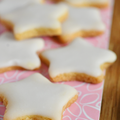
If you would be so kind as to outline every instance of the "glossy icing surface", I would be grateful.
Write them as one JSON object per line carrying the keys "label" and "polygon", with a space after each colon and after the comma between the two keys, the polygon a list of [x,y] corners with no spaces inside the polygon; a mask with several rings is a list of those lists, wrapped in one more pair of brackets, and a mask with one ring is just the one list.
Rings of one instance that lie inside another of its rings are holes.
{"label": "glossy icing surface", "polygon": [[67,104],[69,100],[71,100],[74,96],[78,94],[77,90],[76,90],[70,86],[67,85],[55,84],[52,83],[40,74],[38,73],[36,73],[22,80],[15,82],[11,83],[7,83],[0,85],[0,94],[4,95],[4,96],[8,101],[7,110],[4,116],[5,119],[13,120],[19,117],[32,115],[36,115],[50,118],[53,120],[61,120],[61,115],[63,111],[63,106]]}
{"label": "glossy icing surface", "polygon": [[0,3],[0,16],[8,13],[21,8],[30,4],[39,3],[43,2],[41,1],[43,0],[1,0]]}
{"label": "glossy icing surface", "polygon": [[44,45],[44,41],[40,38],[36,38],[30,39],[23,41],[16,41],[14,38],[13,34],[8,32],[5,33],[0,36],[0,68],[8,67],[13,66],[19,66],[29,70],[32,70],[36,68],[40,67],[41,63],[39,58],[37,54],[37,51],[39,51],[43,49]]}
{"label": "glossy icing surface", "polygon": [[42,28],[57,29],[61,28],[61,25],[58,19],[68,12],[68,9],[66,5],[62,4],[55,5],[53,4],[33,4],[23,8],[22,10],[18,10],[2,16],[2,19],[5,20],[9,21],[14,24],[14,33],[21,33],[26,31],[29,30],[36,28]]}
{"label": "glossy icing surface", "polygon": [[115,61],[116,60],[116,56],[115,53],[109,50],[107,50],[95,47],[83,39],[81,38],[77,38],[71,43],[67,46],[62,48],[53,49],[44,51],[41,53],[43,57],[44,57],[50,61],[49,72],[50,76],[54,78],[55,77],[58,75],[66,73],[75,72],[79,73],[83,73],[96,77],[100,76],[102,74],[102,70],[100,68],[101,65],[105,63],[111,63]]}
{"label": "glossy icing surface", "polygon": [[66,35],[73,34],[80,31],[105,31],[105,26],[103,22],[102,21],[101,14],[100,16],[100,11],[96,8],[88,7],[78,8],[70,6],[68,6],[69,10],[69,15],[66,21],[64,23],[63,21],[62,28],[62,35]]}

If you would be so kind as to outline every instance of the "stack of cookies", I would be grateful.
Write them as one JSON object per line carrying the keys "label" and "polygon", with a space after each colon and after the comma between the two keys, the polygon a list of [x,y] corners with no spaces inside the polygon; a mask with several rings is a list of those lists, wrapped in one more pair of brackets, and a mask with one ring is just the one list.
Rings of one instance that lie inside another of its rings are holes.
{"label": "stack of cookies", "polygon": [[[105,30],[105,26],[101,18],[100,9],[106,8],[109,4],[107,0],[53,0],[54,3],[49,3],[42,0],[0,0],[0,23],[4,25],[9,31],[3,33],[0,37],[0,73],[2,73],[13,70],[34,70],[41,69],[41,61],[49,66],[49,75],[52,82],[69,81],[73,81],[75,80],[84,82],[97,84],[103,81],[104,75],[104,70],[112,64],[117,58],[115,53],[111,51],[95,47],[84,39],[87,37],[95,37],[104,34]],[[73,88],[69,86],[65,85],[56,84],[52,83],[40,74],[36,73],[23,80],[16,82],[12,83],[8,83],[0,85],[0,101],[4,103],[7,109],[3,119],[8,119],[12,120],[16,119],[20,120],[24,119],[53,120],[61,120],[63,111],[78,99],[78,92]],[[65,44],[65,46],[60,48],[43,50],[45,45],[44,40],[41,36],[48,36],[50,37],[60,44]]]}

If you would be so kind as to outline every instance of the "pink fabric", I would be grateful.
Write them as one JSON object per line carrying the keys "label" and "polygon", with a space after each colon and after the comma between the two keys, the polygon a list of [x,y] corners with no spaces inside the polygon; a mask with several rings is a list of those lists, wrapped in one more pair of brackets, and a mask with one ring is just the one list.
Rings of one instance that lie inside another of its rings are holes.
{"label": "pink fabric", "polygon": [[[59,84],[66,84],[71,86],[78,90],[79,93],[79,97],[77,101],[70,107],[65,110],[63,114],[63,120],[99,120],[100,111],[101,107],[102,94],[103,90],[103,86],[104,82],[96,85],[88,84],[89,83],[78,82],[74,81],[76,82],[62,82]],[[111,24],[111,20],[113,7],[114,0],[110,0],[111,4],[109,8],[101,10],[101,12],[102,18],[106,26],[106,33],[98,37],[92,38],[87,38],[86,40],[91,43],[98,47],[102,48],[107,49],[109,44],[109,40]],[[0,74],[0,84],[7,82],[10,82],[19,80],[24,78],[36,72],[42,73],[42,74],[48,78],[49,78],[48,71],[48,67],[47,69],[46,65],[42,64],[42,66],[40,70],[36,71],[13,71],[2,74]],[[59,44],[54,41],[53,41],[48,37],[43,37],[45,41],[45,49],[52,48],[54,48],[64,46],[64,45]],[[4,114],[5,108],[1,102],[0,104],[0,120],[2,120]],[[0,26],[0,34],[1,34],[7,30],[1,25]]]}

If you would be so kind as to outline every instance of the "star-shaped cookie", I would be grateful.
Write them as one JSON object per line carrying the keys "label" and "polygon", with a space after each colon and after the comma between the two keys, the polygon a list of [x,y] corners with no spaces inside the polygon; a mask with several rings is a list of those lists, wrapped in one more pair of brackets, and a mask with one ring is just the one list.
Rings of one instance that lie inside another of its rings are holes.
{"label": "star-shaped cookie", "polygon": [[90,37],[97,36],[103,34],[105,30],[105,26],[103,22],[102,21],[101,17],[100,12],[97,8],[86,7],[82,8],[78,8],[70,6],[68,6],[69,10],[69,15],[66,21],[63,22],[62,27],[62,34],[58,36],[57,35],[57,40],[59,39],[60,42],[65,43],[69,42],[76,38],[80,36],[81,37]]}
{"label": "star-shaped cookie", "polygon": [[60,35],[61,33],[61,23],[59,23],[65,19],[66,19],[67,13],[68,13],[68,9],[66,5],[62,4],[56,4],[58,5],[50,4],[33,4],[26,7],[22,8],[22,10],[18,10],[10,13],[8,14],[2,15],[1,20],[2,24],[3,24],[7,27],[13,30],[15,38],[18,40],[20,40],[33,37],[47,35],[51,36],[56,35]]}
{"label": "star-shaped cookie", "polygon": [[49,74],[51,78],[51,80],[55,82],[62,81],[70,81],[75,80],[87,82],[92,83],[98,83],[102,81],[103,79],[103,70],[109,66],[116,60],[116,56],[115,53],[109,50],[107,50],[95,47],[83,39],[81,38],[77,38],[71,43],[67,46],[66,47],[48,50],[46,50],[41,53],[41,57],[42,61],[48,65],[49,65]]}
{"label": "star-shaped cookie", "polygon": [[23,9],[21,8],[30,4],[38,3],[42,3],[44,1],[42,0],[0,0],[0,16],[8,13],[14,11],[18,9]]}
{"label": "star-shaped cookie", "polygon": [[51,0],[55,2],[62,1],[64,1],[68,3],[73,6],[78,7],[93,7],[104,8],[108,7],[109,3],[108,0]]}
{"label": "star-shaped cookie", "polygon": [[18,119],[27,120],[35,120],[33,119],[42,120],[62,120],[62,115],[63,111],[73,103],[75,102],[78,96],[78,94],[77,90],[76,90],[70,86],[61,84],[54,84],[52,83],[40,74],[38,73],[36,73],[24,79],[23,80],[12,83],[8,83],[0,85],[0,99],[1,97],[4,104],[5,104],[7,109],[4,116],[4,120],[6,119],[9,120],[14,120]]}
{"label": "star-shaped cookie", "polygon": [[25,41],[16,41],[14,38],[13,34],[8,32],[5,33],[0,36],[0,73],[5,72],[11,70],[22,69],[33,70],[39,68],[41,65],[40,59],[38,55],[37,54],[38,51],[42,50],[44,46],[44,42],[43,40],[39,38],[29,39]]}

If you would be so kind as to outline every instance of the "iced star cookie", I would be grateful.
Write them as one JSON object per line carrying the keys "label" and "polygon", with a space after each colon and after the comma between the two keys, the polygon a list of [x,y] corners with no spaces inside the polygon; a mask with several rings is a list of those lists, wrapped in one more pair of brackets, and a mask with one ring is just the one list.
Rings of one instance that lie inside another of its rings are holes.
{"label": "iced star cookie", "polygon": [[12,83],[7,83],[0,85],[0,96],[1,100],[7,108],[4,116],[4,120],[62,120],[62,115],[64,110],[77,100],[78,94],[77,90],[76,90],[70,86],[61,84],[54,84],[52,83],[40,74],[38,73],[36,73],[24,79],[23,80]]}
{"label": "iced star cookie", "polygon": [[100,48],[95,47],[83,39],[81,38],[77,38],[71,43],[67,46],[60,48],[48,50],[43,51],[40,56],[41,56],[41,60],[46,64],[49,65],[49,73],[51,80],[55,82],[64,81],[71,81],[75,80],[82,81],[90,83],[101,83],[104,77],[103,70],[105,69],[113,63],[116,59],[116,54],[113,52],[109,50],[105,50]]}
{"label": "iced star cookie", "polygon": [[68,3],[73,6],[78,7],[93,7],[104,8],[108,7],[109,3],[108,0],[51,0],[55,2],[62,1],[64,1]]}
{"label": "iced star cookie", "polygon": [[58,5],[50,4],[33,4],[23,8],[22,10],[18,10],[10,13],[3,16],[2,16],[1,20],[2,24],[3,24],[8,28],[12,29],[14,33],[15,38],[18,40],[20,40],[33,37],[40,36],[48,35],[51,36],[56,35],[60,35],[61,33],[61,22],[65,20],[67,16],[68,10],[67,6],[63,4],[56,4]]}
{"label": "iced star cookie", "polygon": [[42,0],[1,0],[0,3],[0,16],[8,13],[14,11],[18,9],[23,9],[21,8],[30,4],[38,3],[42,3],[44,1]]}
{"label": "iced star cookie", "polygon": [[41,64],[40,59],[37,53],[38,52],[43,49],[44,45],[44,41],[43,40],[39,38],[29,39],[24,41],[20,41],[20,42],[15,40],[13,34],[8,32],[5,33],[0,36],[0,73],[1,73],[12,70],[26,69],[27,70],[34,70],[40,68]]}
{"label": "iced star cookie", "polygon": [[100,11],[96,8],[87,7],[83,8],[77,8],[69,6],[68,5],[69,9],[69,15],[67,19],[67,20],[62,23],[62,33],[61,35],[54,37],[62,43],[65,43],[70,42],[74,39],[80,36],[81,37],[92,37],[97,36],[103,34],[105,30],[105,26],[104,23],[103,23],[101,18]]}

